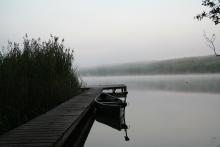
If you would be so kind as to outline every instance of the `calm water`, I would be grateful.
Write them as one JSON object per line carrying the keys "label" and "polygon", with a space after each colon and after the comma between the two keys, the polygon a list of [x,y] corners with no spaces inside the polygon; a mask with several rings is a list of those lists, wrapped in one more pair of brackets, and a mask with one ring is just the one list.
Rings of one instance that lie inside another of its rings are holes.
{"label": "calm water", "polygon": [[85,144],[85,147],[147,147],[216,147],[220,147],[220,75],[180,75],[176,76],[142,76],[98,77],[83,77],[84,81],[91,85],[96,84],[112,84],[123,83],[128,86],[128,102],[129,104],[126,108],[126,120],[129,127],[128,131],[128,135],[130,139],[128,142],[124,141],[124,132],[115,130],[105,125],[95,121]]}

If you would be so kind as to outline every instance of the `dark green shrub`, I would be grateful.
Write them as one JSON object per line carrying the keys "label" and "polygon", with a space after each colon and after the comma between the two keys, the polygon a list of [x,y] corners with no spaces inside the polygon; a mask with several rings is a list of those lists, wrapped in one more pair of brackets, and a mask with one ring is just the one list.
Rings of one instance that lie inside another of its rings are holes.
{"label": "dark green shrub", "polygon": [[58,38],[51,35],[51,38],[47,41],[42,41],[39,39],[28,39],[27,34],[24,38],[22,47],[19,46],[19,44],[10,42],[8,44],[6,53],[0,52],[0,134],[25,122],[40,114],[45,112],[64,101],[76,95],[79,91],[80,83],[77,75],[75,70],[72,66],[73,56],[73,50],[65,48],[63,44],[64,40],[60,42]]}

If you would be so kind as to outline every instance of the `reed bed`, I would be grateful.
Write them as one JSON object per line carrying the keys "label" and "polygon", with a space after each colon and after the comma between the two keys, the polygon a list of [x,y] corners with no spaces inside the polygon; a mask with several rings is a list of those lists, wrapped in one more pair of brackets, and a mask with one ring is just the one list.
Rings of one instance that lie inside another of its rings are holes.
{"label": "reed bed", "polygon": [[73,66],[73,50],[64,47],[64,39],[60,41],[58,37],[51,35],[50,39],[46,41],[41,41],[41,39],[29,39],[27,35],[23,38],[23,42],[22,46],[17,43],[8,42],[8,46],[0,51],[0,134],[5,132],[49,110],[57,105],[78,94],[81,83],[75,68]]}

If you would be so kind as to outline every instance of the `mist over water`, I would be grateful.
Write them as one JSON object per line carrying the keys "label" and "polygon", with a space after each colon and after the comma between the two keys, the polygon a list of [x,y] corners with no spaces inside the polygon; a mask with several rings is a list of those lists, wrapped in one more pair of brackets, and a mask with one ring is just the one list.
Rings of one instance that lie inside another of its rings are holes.
{"label": "mist over water", "polygon": [[219,147],[220,143],[220,127],[219,129],[220,119],[219,113],[220,111],[220,77],[219,73],[214,75],[164,75],[157,76],[119,76],[97,77],[86,77],[82,78],[90,85],[97,84],[112,84],[123,83],[128,86],[128,105],[126,108],[126,118],[128,126],[129,126],[128,133],[130,139],[129,143],[124,141],[124,132],[120,132],[102,124],[95,122],[85,144],[85,147],[95,147],[99,146],[112,147],[135,147],[133,146],[144,147],[148,146],[151,147]]}
{"label": "mist over water", "polygon": [[157,75],[151,76],[153,75],[139,76],[141,75],[133,76],[104,76],[88,77],[84,77],[83,79],[88,85],[105,84],[119,84],[123,83],[127,85],[128,87],[129,88],[137,90],[154,91],[172,91],[187,92],[191,92],[212,93],[220,93],[220,74],[202,74],[198,75],[194,74],[190,74],[188,75]]}

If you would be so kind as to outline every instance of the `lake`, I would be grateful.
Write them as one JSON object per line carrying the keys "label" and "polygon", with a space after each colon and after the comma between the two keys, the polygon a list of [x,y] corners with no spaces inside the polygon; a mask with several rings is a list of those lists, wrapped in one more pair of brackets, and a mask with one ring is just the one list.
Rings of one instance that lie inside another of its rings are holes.
{"label": "lake", "polygon": [[128,130],[129,141],[125,141],[124,138],[125,132],[116,130],[110,127],[95,121],[84,146],[87,147],[147,147],[145,146],[152,147],[220,147],[220,75],[218,74],[208,75],[177,75],[133,76],[119,76],[97,77],[83,77],[83,79],[88,85],[105,84],[126,84],[128,87],[128,98],[127,96],[128,105],[126,108],[126,122],[129,128]]}

